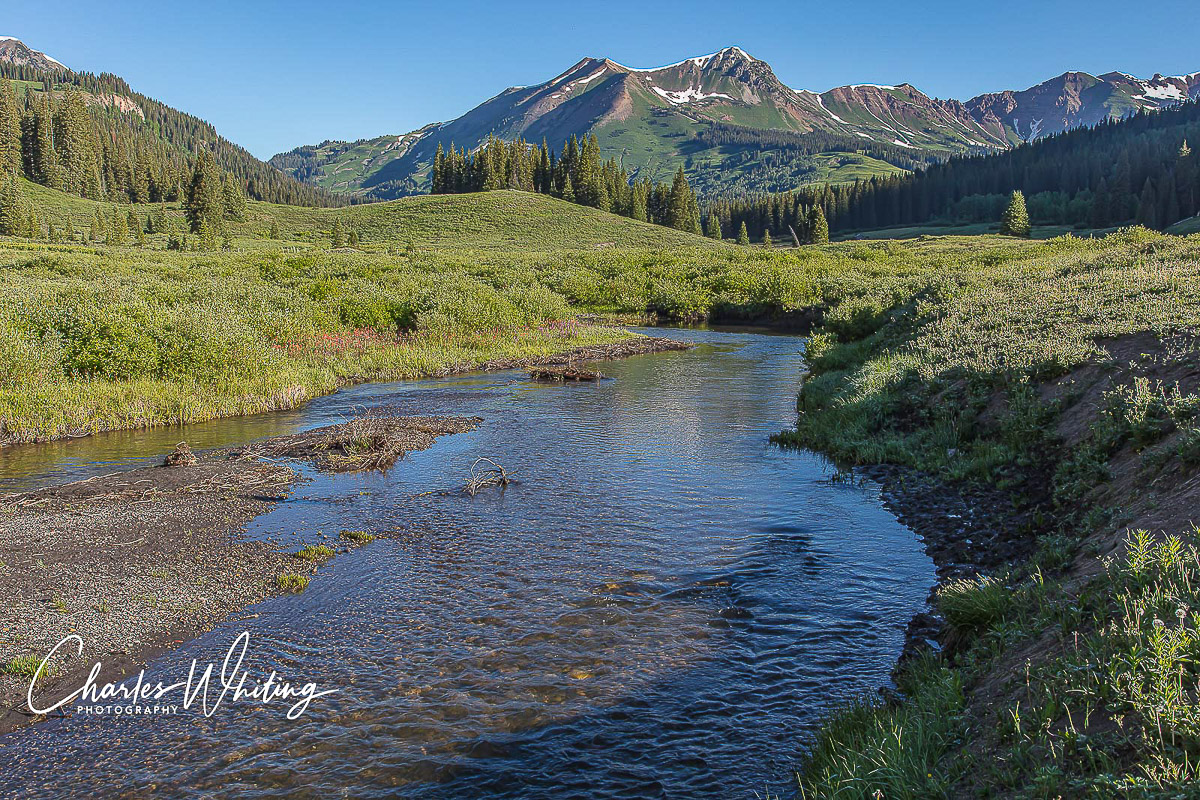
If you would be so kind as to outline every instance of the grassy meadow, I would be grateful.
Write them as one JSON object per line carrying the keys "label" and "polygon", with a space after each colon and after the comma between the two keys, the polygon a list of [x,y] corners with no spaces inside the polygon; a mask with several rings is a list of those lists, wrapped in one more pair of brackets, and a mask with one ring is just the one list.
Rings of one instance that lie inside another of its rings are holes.
{"label": "grassy meadow", "polygon": [[[208,250],[167,250],[168,233],[151,233],[139,247],[131,234],[123,244],[83,244],[97,209],[105,219],[130,212],[27,184],[23,189],[43,220],[77,232],[73,243],[0,239],[0,442],[28,441],[288,408],[349,382],[444,373],[501,358],[529,357],[629,337],[622,329],[576,323],[579,309],[622,310],[679,303],[647,276],[661,270],[681,282],[688,250],[716,257],[732,247],[534,195],[516,193],[407,200],[333,211],[251,203],[244,222],[229,222],[220,248]],[[328,249],[335,215],[360,237],[358,248]],[[167,216],[169,229],[183,231],[182,211],[173,207],[145,206],[132,209],[138,217]]]}
{"label": "grassy meadow", "polygon": [[[503,357],[540,354],[627,337],[622,329],[574,323],[581,313],[695,321],[715,312],[760,316],[811,308],[855,307],[855,323],[876,306],[966,280],[1033,253],[1085,251],[1103,246],[1066,238],[1046,244],[989,237],[924,237],[908,242],[856,242],[817,248],[767,250],[729,245],[533,194],[508,191],[423,197],[337,209],[315,209],[250,203],[244,221],[228,221],[218,249],[196,250],[198,239],[189,235],[185,250],[168,250],[164,231],[118,244],[82,244],[97,211],[105,218],[128,215],[130,208],[99,204],[28,184],[23,189],[43,220],[77,231],[73,244],[0,239],[0,441],[25,441],[287,408],[352,381],[392,379],[442,373]],[[157,215],[159,229],[183,230],[182,211],[171,206],[133,207],[139,221]],[[329,249],[334,223],[358,236],[357,246]]]}

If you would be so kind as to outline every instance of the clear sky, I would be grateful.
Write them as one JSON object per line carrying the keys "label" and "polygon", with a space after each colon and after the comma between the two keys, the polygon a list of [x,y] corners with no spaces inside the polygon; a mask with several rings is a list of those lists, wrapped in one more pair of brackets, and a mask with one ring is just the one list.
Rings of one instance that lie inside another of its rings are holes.
{"label": "clear sky", "polygon": [[1134,3],[1128,0],[957,2],[809,2],[805,0],[697,2],[416,2],[226,2],[57,1],[52,4],[0,0],[0,34],[13,36],[78,70],[116,72],[140,92],[211,121],[223,135],[263,158],[301,144],[402,133],[457,116],[509,86],[543,83],[585,56],[607,57],[633,67],[657,66],[736,45],[771,64],[784,84],[821,91],[846,83],[911,83],[932,96],[965,99],[986,91],[1026,87],[1071,69],[1097,73],[1117,70],[1145,77],[1200,72],[1200,17],[1195,2]]}

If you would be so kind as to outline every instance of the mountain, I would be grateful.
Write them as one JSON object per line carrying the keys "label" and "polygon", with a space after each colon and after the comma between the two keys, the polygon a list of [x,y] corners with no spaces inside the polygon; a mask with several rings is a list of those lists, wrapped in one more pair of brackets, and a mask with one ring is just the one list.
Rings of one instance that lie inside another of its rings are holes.
{"label": "mountain", "polygon": [[43,72],[51,73],[65,71],[69,68],[43,53],[33,50],[16,38],[7,36],[0,36],[0,61],[17,67],[26,67]]}
{"label": "mountain", "polygon": [[991,132],[999,135],[1002,131],[1026,142],[1081,126],[1092,126],[1104,120],[1124,117],[1144,109],[1155,109],[1200,96],[1200,73],[1175,77],[1164,77],[1158,74],[1148,81],[1118,71],[1096,76],[1080,72],[1067,73],[1020,92],[1008,91],[981,95],[967,102],[969,113]]}
{"label": "mountain", "polygon": [[[211,124],[132,90],[118,75],[78,72],[10,37],[0,37],[0,79],[11,79],[19,105],[13,111],[36,128],[69,101],[69,95],[76,91],[90,111],[91,135],[80,138],[80,158],[96,165],[82,170],[90,179],[85,184],[68,188],[52,154],[32,174],[27,163],[25,173],[32,181],[96,199],[143,202],[177,198],[191,176],[191,166],[201,148],[209,151],[222,171],[229,173],[251,198],[273,202],[317,206],[343,205],[347,200],[306,183],[252,156],[249,152],[219,135]],[[25,142],[15,142],[16,152],[21,153]],[[25,99],[35,101],[27,109]]]}
{"label": "mountain", "polygon": [[700,188],[778,191],[803,184],[894,173],[923,166],[955,153],[999,151],[1031,139],[1146,108],[1159,108],[1200,93],[1200,75],[1142,80],[1116,72],[1098,77],[1072,72],[1024,91],[988,94],[963,102],[929,97],[910,84],[841,86],[821,93],[784,86],[767,63],[731,46],[719,52],[652,69],[630,68],[610,59],[586,58],[554,78],[535,86],[510,88],[455,119],[403,135],[302,147],[273,158],[270,162],[302,180],[338,193],[391,197],[423,191],[428,186],[428,169],[438,145],[476,148],[490,136],[548,142],[557,149],[569,135],[596,134],[604,155],[618,158],[629,170],[661,180],[682,164]]}

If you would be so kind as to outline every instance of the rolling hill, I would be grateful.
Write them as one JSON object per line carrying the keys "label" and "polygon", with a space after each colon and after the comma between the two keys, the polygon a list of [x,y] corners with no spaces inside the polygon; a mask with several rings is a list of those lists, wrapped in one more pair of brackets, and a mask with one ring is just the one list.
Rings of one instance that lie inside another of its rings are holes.
{"label": "rolling hill", "polygon": [[[361,238],[360,249],[367,252],[401,251],[411,247],[428,250],[509,252],[516,249],[528,253],[627,250],[631,249],[668,250],[729,247],[703,237],[574,204],[541,194],[503,190],[472,194],[412,196],[391,201],[334,208],[309,207],[249,201],[243,221],[228,220],[224,223],[236,249],[327,249],[335,219],[346,230],[354,229]],[[61,231],[69,225],[78,231],[87,231],[95,215],[112,216],[115,205],[83,198],[20,179],[21,190],[43,219],[54,222]],[[183,229],[184,212],[178,203],[147,203],[118,207],[123,219],[130,210],[142,221],[163,211]],[[165,248],[166,234],[150,235],[147,248]],[[268,238],[273,222],[278,231],[278,239]]]}
{"label": "rolling hill", "polygon": [[1145,80],[1114,72],[1097,77],[1073,71],[1026,90],[985,94],[965,102],[931,98],[910,84],[841,86],[821,93],[785,86],[769,65],[734,46],[718,52],[657,68],[631,68],[606,58],[585,58],[551,80],[534,86],[510,88],[455,119],[403,135],[348,142],[329,141],[275,156],[270,162],[299,179],[338,193],[388,198],[426,190],[429,166],[438,145],[476,148],[490,136],[546,141],[556,148],[571,135],[595,133],[605,156],[618,158],[632,172],[661,180],[682,164],[696,184],[711,194],[729,188],[751,191],[784,190],[803,184],[854,178],[829,169],[829,156],[856,155],[870,160],[870,174],[887,174],[917,168],[952,154],[1005,150],[1019,143],[1147,108],[1160,108],[1200,94],[1200,74]]}

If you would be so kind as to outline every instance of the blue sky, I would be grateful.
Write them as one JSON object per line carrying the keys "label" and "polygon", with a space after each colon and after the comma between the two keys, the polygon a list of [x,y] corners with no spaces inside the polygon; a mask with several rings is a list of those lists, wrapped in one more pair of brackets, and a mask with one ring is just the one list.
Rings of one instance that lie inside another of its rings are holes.
{"label": "blue sky", "polygon": [[607,57],[633,67],[654,66],[736,45],[771,64],[784,84],[821,91],[845,83],[911,83],[932,96],[965,99],[985,91],[1027,87],[1072,68],[1095,73],[1117,70],[1139,75],[1191,73],[1200,70],[1200,19],[1193,2],[931,2],[927,3],[865,2],[552,2],[233,2],[183,3],[58,0],[51,14],[41,2],[2,3],[0,35],[11,35],[79,70],[116,72],[139,91],[211,121],[222,134],[263,158],[301,144],[403,133],[433,121],[451,119],[509,86],[541,83],[585,56]]}

